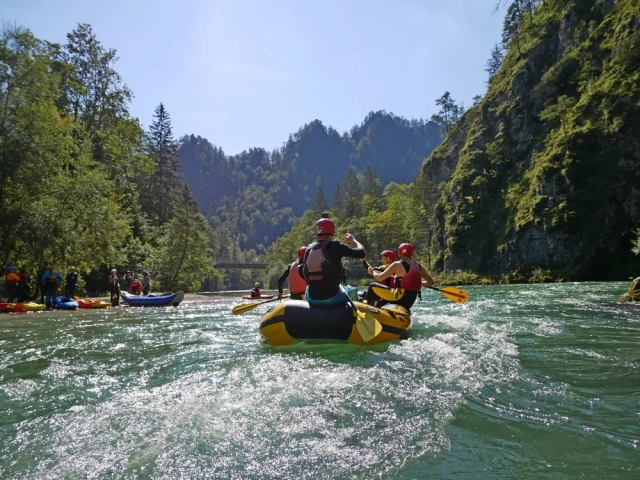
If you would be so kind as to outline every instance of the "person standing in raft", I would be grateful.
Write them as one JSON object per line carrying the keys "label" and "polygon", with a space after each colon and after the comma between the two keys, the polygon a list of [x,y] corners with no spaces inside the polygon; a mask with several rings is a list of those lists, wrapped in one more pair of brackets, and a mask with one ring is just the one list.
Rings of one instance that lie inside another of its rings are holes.
{"label": "person standing in raft", "polygon": [[65,279],[66,283],[65,284],[65,295],[68,297],[73,298],[75,295],[78,278],[79,275],[75,268],[76,267],[71,267],[71,271],[67,275]]}
{"label": "person standing in raft", "polygon": [[44,274],[41,279],[41,281],[43,288],[43,293],[45,296],[45,301],[46,309],[49,310],[57,306],[57,293],[58,285],[63,282],[63,278],[61,274],[57,272],[55,272],[53,266],[48,266]]}
{"label": "person standing in raft", "polygon": [[303,246],[298,249],[298,260],[287,267],[287,269],[281,276],[278,281],[278,299],[282,301],[284,281],[288,278],[289,280],[290,299],[302,300],[306,290],[307,284],[303,274],[304,258],[307,248]]}
{"label": "person standing in raft", "polygon": [[142,269],[141,273],[143,277],[141,282],[143,287],[143,295],[148,295],[150,290],[150,277],[147,271]]}
{"label": "person standing in raft", "polygon": [[16,268],[10,265],[7,269],[7,272],[5,276],[5,284],[8,298],[7,303],[13,303],[17,294],[17,289],[20,279],[19,275],[15,273]]}
{"label": "person standing in raft", "polygon": [[348,301],[348,297],[341,291],[340,284],[345,282],[345,272],[341,262],[344,257],[366,260],[366,251],[363,245],[356,240],[349,232],[344,235],[345,242],[354,243],[355,249],[333,239],[335,232],[335,223],[328,218],[322,218],[315,223],[316,242],[308,246],[305,254],[303,271],[308,284],[305,294],[305,298],[310,304],[327,305],[334,305]]}
{"label": "person standing in raft", "polygon": [[254,288],[250,290],[250,294],[251,298],[260,298],[261,295],[260,290],[260,284],[259,282],[255,282],[254,284]]}
{"label": "person standing in raft", "polygon": [[110,297],[111,305],[115,307],[119,305],[120,289],[119,280],[116,269],[112,269],[109,278],[109,283]]}
{"label": "person standing in raft", "polygon": [[382,282],[394,275],[398,276],[395,289],[382,283],[370,283],[367,293],[367,303],[379,307],[389,303],[398,304],[410,310],[420,294],[422,286],[431,286],[435,283],[426,270],[412,257],[414,250],[412,244],[404,243],[398,247],[399,260],[394,262],[382,272],[377,272],[372,267],[368,267],[368,271],[378,282]]}
{"label": "person standing in raft", "polygon": [[29,287],[30,276],[27,271],[27,266],[23,265],[17,275],[21,278],[20,279],[17,288],[17,302],[20,303],[26,302],[30,295],[30,285]]}

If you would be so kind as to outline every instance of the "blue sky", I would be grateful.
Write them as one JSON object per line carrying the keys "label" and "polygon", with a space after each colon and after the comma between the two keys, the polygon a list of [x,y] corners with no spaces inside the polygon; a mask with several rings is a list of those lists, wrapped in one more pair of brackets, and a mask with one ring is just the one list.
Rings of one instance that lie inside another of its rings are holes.
{"label": "blue sky", "polygon": [[62,43],[77,23],[90,23],[103,46],[116,49],[120,58],[115,68],[135,94],[130,111],[147,127],[156,106],[162,101],[171,115],[175,137],[192,133],[202,135],[232,155],[250,147],[279,148],[302,124],[318,119],[342,132],[361,122],[369,111],[383,109],[408,118],[429,118],[437,109],[433,101],[448,89],[455,99],[469,106],[474,95],[485,93],[485,64],[494,43],[500,39],[503,12],[491,14],[497,0],[186,0],[170,2],[163,0],[0,0],[0,19],[28,27],[39,38]]}

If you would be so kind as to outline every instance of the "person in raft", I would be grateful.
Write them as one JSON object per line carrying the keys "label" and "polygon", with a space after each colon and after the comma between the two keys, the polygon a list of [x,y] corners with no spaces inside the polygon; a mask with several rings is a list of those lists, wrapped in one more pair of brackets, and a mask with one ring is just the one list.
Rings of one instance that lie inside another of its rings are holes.
{"label": "person in raft", "polygon": [[143,276],[142,281],[141,281],[143,288],[143,295],[147,295],[149,294],[150,286],[150,277],[147,271],[143,270],[140,272]]}
{"label": "person in raft", "polygon": [[305,298],[310,304],[327,305],[334,305],[348,301],[348,297],[341,290],[340,286],[345,280],[345,272],[341,262],[344,257],[359,259],[363,262],[366,258],[366,251],[363,245],[356,240],[349,232],[344,235],[345,241],[354,244],[355,248],[334,240],[335,230],[335,223],[328,218],[323,217],[315,223],[316,242],[309,245],[305,254],[303,271],[308,284],[305,294]]}
{"label": "person in raft", "polygon": [[143,292],[143,286],[141,282],[139,280],[132,277],[132,280],[128,288],[128,293],[136,295],[141,295]]}
{"label": "person in raft", "polygon": [[304,246],[298,249],[298,260],[288,266],[286,271],[281,276],[278,281],[278,299],[282,301],[284,281],[288,278],[289,280],[290,299],[302,300],[306,290],[307,284],[303,274],[304,258],[307,248]]}
{"label": "person in raft", "polygon": [[[381,253],[381,265],[377,267],[373,267],[374,271],[382,272],[388,267],[396,260],[396,253],[390,250],[386,250]],[[386,278],[382,283],[388,286],[392,289],[396,288],[396,275]],[[365,291],[362,296],[363,301],[367,299],[367,291]],[[369,265],[367,262],[363,262],[363,263],[368,270]]]}
{"label": "person in raft", "polygon": [[46,309],[49,310],[57,306],[57,293],[58,285],[62,283],[64,279],[60,273],[54,271],[53,266],[48,266],[45,272],[41,278],[41,282],[43,287],[43,293],[45,296],[45,301]]}
{"label": "person in raft", "polygon": [[125,272],[125,276],[124,279],[126,283],[127,289],[128,292],[131,293],[131,286],[134,280],[134,278],[132,274],[132,271],[128,270]]}
{"label": "person in raft", "polygon": [[15,272],[16,268],[12,266],[8,266],[6,271],[5,280],[5,284],[8,298],[7,303],[13,303],[15,298],[17,295],[17,288],[20,281],[20,277]]}
{"label": "person in raft", "polygon": [[120,281],[117,275],[116,269],[112,269],[110,273],[108,287],[109,285],[110,297],[111,305],[115,307],[119,305],[120,291]]}
{"label": "person in raft", "polygon": [[65,294],[67,297],[74,298],[78,279],[79,275],[75,268],[76,267],[71,267],[71,271],[67,275],[65,279],[66,280],[65,287]]}
{"label": "person in raft", "polygon": [[399,260],[394,262],[383,271],[379,273],[369,266],[367,271],[374,277],[377,282],[381,282],[395,275],[397,276],[395,289],[383,283],[370,283],[367,293],[367,303],[379,307],[389,303],[399,304],[410,310],[420,294],[422,286],[431,286],[435,283],[428,273],[417,261],[412,258],[414,250],[412,244],[404,243],[398,247]]}
{"label": "person in raft", "polygon": [[251,298],[260,298],[261,295],[260,290],[260,284],[259,282],[255,282],[254,284],[254,288],[250,290],[250,294]]}

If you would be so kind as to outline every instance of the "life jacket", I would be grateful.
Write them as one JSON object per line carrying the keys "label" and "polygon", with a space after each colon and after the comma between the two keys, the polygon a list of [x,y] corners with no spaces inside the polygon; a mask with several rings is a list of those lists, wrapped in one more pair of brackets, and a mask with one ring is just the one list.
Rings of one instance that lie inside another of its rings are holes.
{"label": "life jacket", "polygon": [[[383,284],[393,289],[399,286],[399,281],[397,281],[398,276],[394,275],[382,281]],[[391,265],[389,264],[385,265],[382,265],[378,267],[375,268],[375,270],[382,271],[384,271]]]}
{"label": "life jacket", "polygon": [[20,279],[17,275],[12,272],[6,274],[5,278],[6,286],[10,288],[15,287],[18,283]]}
{"label": "life jacket", "polygon": [[53,283],[57,283],[58,281],[58,276],[52,273],[47,278],[46,282],[50,284]]}
{"label": "life jacket", "polygon": [[261,296],[260,291],[260,289],[255,287],[250,291],[250,295],[253,297],[259,297]]}
{"label": "life jacket", "polygon": [[331,262],[327,259],[326,248],[329,240],[324,240],[309,245],[305,254],[303,271],[305,279],[309,282],[335,282],[339,284],[344,278],[344,271],[341,263],[335,264]]}
{"label": "life jacket", "polygon": [[132,281],[129,287],[129,292],[133,294],[138,294],[142,293],[143,287],[141,283],[141,282],[136,279]]}
{"label": "life jacket", "polygon": [[19,282],[21,284],[26,285],[28,282],[29,275],[27,273],[23,272],[19,272],[18,275],[20,279]]}
{"label": "life jacket", "polygon": [[289,289],[292,294],[303,293],[306,291],[307,283],[300,275],[300,271],[303,270],[304,264],[296,262],[291,265],[288,278],[289,284]]}
{"label": "life jacket", "polygon": [[410,291],[415,291],[420,292],[422,287],[421,283],[422,279],[421,267],[419,263],[412,259],[411,262],[403,259],[401,261],[407,273],[401,278],[400,283],[400,288]]}

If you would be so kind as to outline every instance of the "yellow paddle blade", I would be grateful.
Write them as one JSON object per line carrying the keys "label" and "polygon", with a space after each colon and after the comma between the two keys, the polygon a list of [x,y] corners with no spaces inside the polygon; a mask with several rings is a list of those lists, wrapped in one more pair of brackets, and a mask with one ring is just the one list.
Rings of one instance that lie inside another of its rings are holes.
{"label": "yellow paddle blade", "polygon": [[403,290],[399,288],[391,290],[375,286],[370,287],[376,295],[382,299],[387,301],[391,301],[391,302],[395,301],[403,295]]}
{"label": "yellow paddle blade", "polygon": [[467,302],[468,298],[468,295],[466,291],[449,287],[440,289],[439,290],[445,297],[455,302],[463,304]]}
{"label": "yellow paddle blade", "polygon": [[360,335],[365,343],[369,342],[379,334],[382,330],[382,326],[378,320],[374,317],[369,314],[363,313],[358,311],[356,321],[356,327]]}
{"label": "yellow paddle blade", "polygon": [[[245,313],[252,310],[258,306],[267,303],[274,302],[279,300],[278,298],[274,298],[269,300],[257,303],[243,304],[235,306],[232,310],[232,314],[236,315]],[[283,299],[289,298],[289,296],[284,296]]]}
{"label": "yellow paddle blade", "polygon": [[237,314],[242,314],[252,310],[258,306],[259,305],[261,305],[261,303],[252,303],[250,304],[243,304],[235,306],[232,310],[232,314],[239,315]]}

